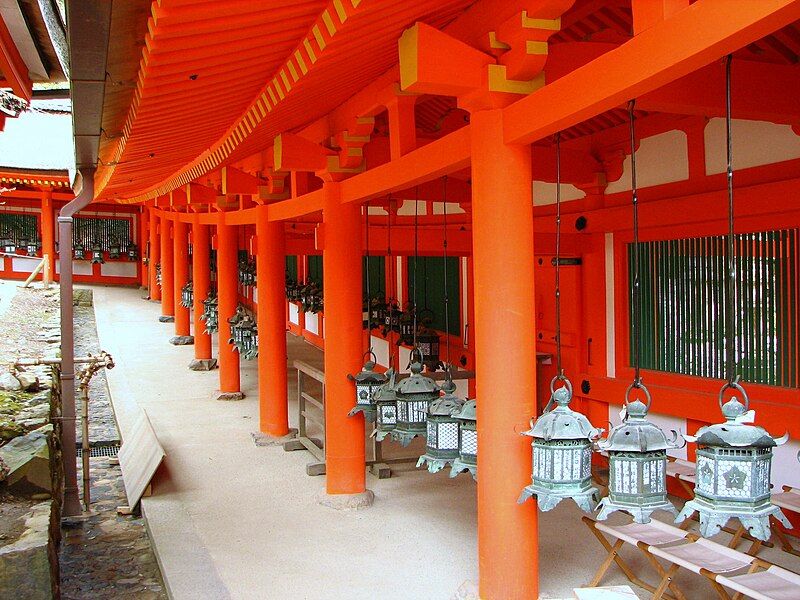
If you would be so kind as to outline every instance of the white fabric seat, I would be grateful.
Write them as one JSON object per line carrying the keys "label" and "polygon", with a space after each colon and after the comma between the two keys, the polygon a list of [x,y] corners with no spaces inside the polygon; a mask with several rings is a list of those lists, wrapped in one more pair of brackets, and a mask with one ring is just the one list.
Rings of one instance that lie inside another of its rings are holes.
{"label": "white fabric seat", "polygon": [[691,543],[668,548],[661,548],[655,547],[648,549],[652,554],[699,574],[704,570],[716,573],[725,573],[737,570],[749,566],[753,560],[750,556],[708,540],[701,538]]}
{"label": "white fabric seat", "polygon": [[650,523],[644,524],[631,523],[623,526],[613,526],[598,522],[596,525],[597,529],[625,542],[634,545],[642,542],[650,546],[667,544],[686,539],[686,532],[677,528],[672,527],[654,519]]}
{"label": "white fabric seat", "polygon": [[779,493],[773,494],[771,498],[773,504],[790,511],[800,513],[800,491],[792,489],[793,490]]}
{"label": "white fabric seat", "polygon": [[695,464],[681,459],[667,461],[666,471],[667,475],[679,479],[686,481],[695,482],[696,471]]}
{"label": "white fabric seat", "polygon": [[800,575],[791,572],[776,566],[772,566],[764,571],[728,577],[724,576],[717,577],[717,582],[724,586],[758,600],[798,600],[800,596]]}

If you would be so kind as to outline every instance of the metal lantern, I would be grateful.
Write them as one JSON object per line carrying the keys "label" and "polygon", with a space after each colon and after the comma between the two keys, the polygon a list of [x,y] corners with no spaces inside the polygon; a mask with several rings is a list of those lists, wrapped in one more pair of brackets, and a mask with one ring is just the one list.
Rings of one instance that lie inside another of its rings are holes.
{"label": "metal lantern", "polygon": [[611,429],[607,439],[598,442],[598,448],[609,453],[609,495],[600,501],[598,520],[605,520],[612,512],[621,511],[629,513],[637,523],[649,523],[652,512],[662,510],[677,514],[676,509],[667,498],[666,477],[667,449],[681,447],[683,439],[675,430],[673,440],[669,441],[661,429],[646,419],[651,402],[648,390],[640,383],[637,387],[645,393],[647,404],[637,400],[629,402],[628,397],[635,384],[631,384],[626,392],[625,403],[625,413],[622,423]]}
{"label": "metal lantern", "polygon": [[387,382],[377,390],[374,396],[375,403],[376,423],[376,428],[374,433],[377,442],[380,442],[396,428],[397,420],[396,371],[390,367],[386,372]]}
{"label": "metal lantern", "polygon": [[459,424],[459,455],[453,462],[450,474],[451,478],[455,477],[461,473],[467,471],[472,475],[473,479],[477,480],[477,459],[478,443],[476,425],[476,400],[472,399],[465,402],[460,412],[453,415],[457,420]]}
{"label": "metal lantern", "polygon": [[378,391],[388,380],[385,374],[374,371],[377,359],[374,353],[370,352],[364,355],[373,359],[365,362],[361,372],[354,376],[348,374],[348,379],[355,382],[356,392],[356,405],[348,414],[348,416],[353,416],[362,411],[367,421],[372,422],[376,421],[376,412],[375,397]]}
{"label": "metal lantern", "polygon": [[193,285],[192,281],[188,281],[182,288],[181,293],[181,305],[186,308],[191,308],[193,304]]}
{"label": "metal lantern", "polygon": [[227,342],[233,345],[235,350],[246,360],[252,360],[258,357],[258,340],[257,325],[255,320],[251,314],[241,305],[237,309],[236,314],[227,321],[231,324],[231,337]]}
{"label": "metal lantern", "polygon": [[26,251],[28,255],[35,255],[38,251],[40,246],[37,240],[29,240],[25,245]]}
{"label": "metal lantern", "polygon": [[239,283],[246,287],[251,287],[255,285],[256,281],[256,265],[254,260],[248,258],[239,262]]}
{"label": "metal lantern", "polygon": [[102,246],[99,242],[95,241],[91,247],[91,262],[94,264],[102,264],[106,261],[104,259]]}
{"label": "metal lantern", "polygon": [[136,261],[138,257],[138,246],[132,242],[128,244],[127,251],[127,256],[130,261]]}
{"label": "metal lantern", "polygon": [[[735,382],[726,384],[720,392],[719,401],[726,422],[700,428],[695,436],[686,436],[687,441],[697,442],[695,498],[686,503],[675,522],[682,522],[696,511],[700,513],[700,532],[705,538],[714,535],[732,518],[738,519],[754,538],[766,541],[770,539],[770,516],[774,517],[789,529],[790,524],[780,509],[771,503],[770,476],[773,447],[788,442],[788,434],[775,439],[764,428],[753,425],[754,411],[749,411],[749,398],[741,386]],[[744,404],[734,397],[722,406],[723,394],[729,387],[741,392]]]}
{"label": "metal lantern", "polygon": [[206,323],[206,333],[211,334],[218,331],[218,300],[216,295],[213,291],[209,291],[209,295],[203,302],[204,309],[200,319]]}
{"label": "metal lantern", "polygon": [[396,387],[397,405],[397,424],[391,433],[393,440],[398,441],[404,446],[408,445],[414,437],[426,434],[427,429],[426,422],[430,402],[438,398],[440,390],[433,380],[421,374],[423,368],[421,354],[418,349],[413,349],[411,355],[410,376],[402,380]]}
{"label": "metal lantern", "polygon": [[108,253],[110,259],[119,259],[121,255],[121,247],[118,241],[114,241],[109,247]]}
{"label": "metal lantern", "polygon": [[[73,247],[73,256],[75,260],[85,260],[85,248],[80,245]],[[159,279],[159,286],[160,284],[160,277]]]}
{"label": "metal lantern", "polygon": [[30,243],[28,238],[24,237],[19,239],[19,245],[18,243],[19,248],[25,249],[26,253],[27,252],[27,248],[29,244]]}
{"label": "metal lantern", "polygon": [[430,329],[425,328],[422,332],[417,334],[417,346],[419,347],[423,357],[423,363],[428,371],[434,372],[443,365],[440,360],[440,337],[437,333]]}
{"label": "metal lantern", "polygon": [[416,466],[420,467],[426,464],[429,472],[435,473],[446,467],[459,457],[459,422],[453,415],[460,412],[464,404],[463,400],[454,395],[456,387],[452,380],[447,380],[442,387],[446,394],[431,402],[428,410],[427,421],[426,452],[419,459]]}
{"label": "metal lantern", "polygon": [[13,240],[9,238],[5,238],[0,241],[1,246],[2,244],[3,252],[13,254],[16,252],[16,246]]}
{"label": "metal lantern", "polygon": [[156,282],[160,289],[162,286],[162,273],[161,264],[159,261],[156,265]]}
{"label": "metal lantern", "polygon": [[414,344],[414,328],[415,324],[414,319],[414,309],[413,305],[409,304],[404,311],[400,313],[398,321],[399,331],[400,336],[397,342],[398,345],[407,344],[405,345],[410,345]]}
{"label": "metal lantern", "polygon": [[602,433],[602,429],[594,428],[585,416],[569,407],[572,397],[572,387],[568,380],[563,379],[565,385],[553,390],[557,377],[551,382],[551,397],[556,406],[531,423],[531,429],[523,434],[532,437],[532,483],[523,489],[518,502],[522,503],[535,495],[539,509],[545,512],[554,508],[562,499],[572,498],[584,512],[593,512],[599,500],[599,491],[592,486],[591,469],[592,446]]}
{"label": "metal lantern", "polygon": [[402,312],[396,302],[393,301],[388,304],[384,314],[382,334],[385,336],[391,331],[398,332],[400,331],[400,321]]}

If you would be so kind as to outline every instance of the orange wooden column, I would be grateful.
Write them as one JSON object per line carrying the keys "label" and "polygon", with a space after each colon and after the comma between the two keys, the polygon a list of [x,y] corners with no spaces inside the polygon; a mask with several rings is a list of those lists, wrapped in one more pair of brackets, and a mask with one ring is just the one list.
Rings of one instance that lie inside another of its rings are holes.
{"label": "orange wooden column", "polygon": [[176,345],[187,345],[193,342],[190,335],[190,318],[189,309],[181,304],[182,289],[189,279],[188,232],[188,224],[176,219],[173,225],[173,299],[175,319],[175,336],[169,341]]}
{"label": "orange wooden column", "polygon": [[194,221],[192,228],[192,261],[193,295],[193,326],[195,358],[190,364],[191,370],[211,370],[217,363],[212,358],[212,337],[206,330],[205,322],[200,319],[204,309],[204,301],[208,296],[210,288],[210,243],[209,226]]}
{"label": "orange wooden column", "polygon": [[287,363],[285,275],[285,238],[283,222],[268,222],[267,214],[268,206],[257,207],[256,220],[257,258],[256,268],[258,347],[259,421],[260,432],[270,436],[281,437],[289,434],[288,419]]}
{"label": "orange wooden column", "polygon": [[[48,267],[45,271],[47,278],[46,283],[52,282],[55,274],[55,261],[56,257],[55,248],[55,216],[53,211],[52,194],[52,190],[45,190],[42,195],[41,219],[42,251],[43,256],[49,256]],[[69,251],[69,246],[66,250]]]}
{"label": "orange wooden column", "polygon": [[224,223],[225,213],[220,213],[217,229],[217,257],[219,329],[218,334],[219,346],[220,392],[219,399],[226,400],[240,399],[244,397],[240,389],[240,378],[239,355],[228,341],[231,337],[231,327],[228,321],[236,311],[238,300],[237,288],[238,284],[238,259],[237,254],[238,248],[236,227]]}
{"label": "orange wooden column", "polygon": [[339,184],[326,182],[323,187],[323,265],[325,316],[325,347],[324,358],[326,393],[325,401],[326,485],[328,495],[365,493],[365,443],[363,414],[349,418],[348,413],[355,401],[355,386],[346,376],[360,371],[363,351],[362,312],[362,241],[360,206],[354,203],[340,204]]}
{"label": "orange wooden column", "polygon": [[148,240],[150,223],[150,213],[147,207],[141,207],[139,223],[140,224],[139,237],[137,243],[139,247],[139,255],[137,265],[140,277],[140,287],[147,290],[149,279],[148,271],[144,261],[146,244]]}
{"label": "orange wooden column", "polygon": [[536,372],[534,309],[534,265],[531,156],[530,146],[509,146],[503,143],[502,113],[499,109],[473,113],[471,118],[474,300],[477,403],[478,461],[478,540],[480,597],[486,600],[508,600],[538,598],[538,554],[537,509],[535,503],[516,504],[520,490],[530,482],[532,461],[530,441],[519,434],[528,428],[530,418],[535,414]]}
{"label": "orange wooden column", "polygon": [[160,241],[161,247],[160,251],[161,261],[161,294],[162,320],[166,322],[174,320],[174,296],[173,292],[174,282],[174,259],[172,243],[172,232],[173,226],[172,221],[166,218],[161,218]]}
{"label": "orange wooden column", "polygon": [[159,219],[157,216],[153,207],[148,208],[150,216],[148,268],[149,282],[149,296],[152,301],[161,301],[161,291],[157,283],[157,265],[160,259]]}

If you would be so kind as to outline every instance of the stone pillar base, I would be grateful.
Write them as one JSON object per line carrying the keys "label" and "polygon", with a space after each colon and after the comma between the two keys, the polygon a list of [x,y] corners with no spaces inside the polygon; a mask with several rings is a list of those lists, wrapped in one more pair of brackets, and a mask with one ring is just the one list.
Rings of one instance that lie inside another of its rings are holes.
{"label": "stone pillar base", "polygon": [[194,345],[194,337],[190,335],[188,336],[176,336],[172,337],[169,341],[172,345],[177,345],[181,346],[186,345]]}
{"label": "stone pillar base", "polygon": [[215,369],[217,366],[217,360],[212,358],[207,359],[193,359],[190,363],[188,369],[195,371],[209,371]]}
{"label": "stone pillar base", "polygon": [[170,315],[162,315],[157,319],[162,323],[170,323],[174,322],[174,316]]}
{"label": "stone pillar base", "polygon": [[255,432],[251,433],[254,442],[257,447],[281,446],[286,442],[290,441],[296,438],[297,434],[297,429],[291,427],[286,435],[278,437],[269,435],[261,432]]}
{"label": "stone pillar base", "polygon": [[340,511],[360,510],[372,506],[374,499],[374,493],[368,489],[363,492],[358,494],[328,494],[324,491],[318,494],[316,498],[318,504]]}
{"label": "stone pillar base", "polygon": [[240,392],[222,392],[216,396],[216,400],[223,401],[237,401],[241,400],[245,398],[245,394],[239,391]]}

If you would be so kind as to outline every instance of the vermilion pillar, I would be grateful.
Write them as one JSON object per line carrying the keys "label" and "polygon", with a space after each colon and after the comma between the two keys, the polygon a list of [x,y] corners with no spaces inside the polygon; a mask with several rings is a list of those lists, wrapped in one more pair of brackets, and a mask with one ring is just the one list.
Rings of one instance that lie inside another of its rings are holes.
{"label": "vermilion pillar", "polygon": [[278,438],[289,433],[288,419],[287,364],[285,277],[285,240],[283,222],[270,222],[267,218],[267,206],[258,206],[256,220],[257,258],[256,262],[258,349],[259,416],[260,432]]}
{"label": "vermilion pillar", "polygon": [[176,219],[173,225],[173,262],[173,299],[175,319],[175,336],[169,341],[177,345],[186,345],[192,343],[190,335],[190,318],[189,309],[181,304],[182,294],[182,289],[189,279],[188,238],[188,224]]}
{"label": "vermilion pillar", "polygon": [[138,240],[139,251],[138,264],[140,276],[140,287],[147,290],[149,279],[148,271],[145,264],[144,257],[149,234],[150,213],[148,207],[142,207],[140,215],[140,234]]}
{"label": "vermilion pillar", "polygon": [[537,509],[534,502],[516,503],[520,490],[531,481],[531,442],[519,434],[528,428],[529,420],[535,413],[536,381],[533,230],[531,154],[529,146],[509,146],[503,143],[502,113],[499,109],[473,113],[471,118],[472,152],[474,314],[476,365],[478,456],[478,538],[480,597],[486,600],[508,600],[538,598],[538,552]]}
{"label": "vermilion pillar", "polygon": [[[45,271],[46,280],[47,284],[53,281],[55,270],[55,226],[51,190],[45,190],[42,195],[41,227],[42,235],[42,250],[43,256],[48,256],[49,258],[47,267]],[[64,248],[69,252],[69,244]]]}
{"label": "vermilion pillar", "polygon": [[212,336],[206,332],[205,322],[200,319],[204,309],[204,301],[208,296],[210,288],[210,249],[209,226],[195,222],[192,226],[192,261],[193,295],[193,322],[195,358],[190,364],[191,370],[210,370],[217,364],[212,358]]}
{"label": "vermilion pillar", "polygon": [[160,261],[160,248],[159,225],[159,220],[153,207],[148,208],[150,216],[148,269],[149,279],[149,296],[152,301],[161,301],[161,291],[157,283],[157,265]]}
{"label": "vermilion pillar", "polygon": [[238,280],[237,233],[235,226],[224,224],[225,213],[221,213],[219,222],[217,226],[217,257],[219,329],[218,334],[219,343],[220,393],[219,399],[228,400],[240,399],[244,397],[240,389],[239,355],[228,341],[231,336],[231,328],[228,320],[235,312],[238,304],[237,289]]}
{"label": "vermilion pillar", "polygon": [[161,295],[162,317],[165,321],[171,321],[174,317],[174,297],[173,293],[174,281],[174,272],[172,238],[172,221],[166,218],[161,219],[160,237],[161,249],[160,253],[161,259]]}
{"label": "vermilion pillar", "polygon": [[360,207],[356,204],[341,204],[338,183],[325,182],[324,186],[323,221],[323,268],[325,303],[325,346],[324,361],[326,386],[325,409],[327,494],[359,494],[365,492],[365,447],[363,414],[349,417],[348,413],[355,401],[355,386],[346,376],[360,371],[363,352],[362,311],[362,248]]}

